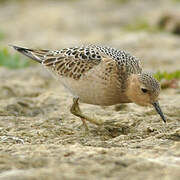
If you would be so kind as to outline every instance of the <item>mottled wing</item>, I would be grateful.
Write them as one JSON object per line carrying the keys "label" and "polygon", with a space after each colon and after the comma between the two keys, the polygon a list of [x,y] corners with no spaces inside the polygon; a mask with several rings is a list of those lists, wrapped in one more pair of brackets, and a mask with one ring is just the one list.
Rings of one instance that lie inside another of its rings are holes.
{"label": "mottled wing", "polygon": [[59,75],[63,77],[69,77],[77,80],[88,71],[99,64],[100,63],[102,58],[98,52],[96,51],[91,47],[87,46],[88,47],[81,47],[69,48],[63,49],[59,51],[49,51],[48,53],[44,54],[44,58],[42,62],[42,64],[46,66],[49,69]]}
{"label": "mottled wing", "polygon": [[120,74],[126,74],[127,76],[132,73],[138,74],[142,72],[142,68],[141,65],[140,60],[135,57],[124,51],[115,49],[110,47],[106,47],[93,45],[89,45],[91,46],[81,47],[69,48],[63,49],[59,51],[49,51],[51,52],[45,54],[42,63],[47,67],[54,71],[58,74],[65,77],[69,77],[74,79],[78,79],[84,74],[95,66],[99,64],[101,62],[103,62],[103,59],[108,59],[111,61],[116,63]]}
{"label": "mottled wing", "polygon": [[103,59],[110,59],[108,60],[116,63],[119,70],[119,74],[123,76],[123,73],[127,75],[132,73],[136,73],[137,74],[142,72],[142,68],[139,60],[133,56],[132,56],[124,51],[119,50],[109,47],[103,46],[89,45],[91,46],[86,46],[70,48],[64,48],[66,49],[52,51],[48,50],[41,50],[31,49],[15,46],[13,46],[16,50],[25,55],[29,57],[46,66],[49,70],[54,72],[59,75],[65,77],[69,77],[74,79],[78,79],[84,74],[95,66],[97,66],[100,62],[104,63]]}
{"label": "mottled wing", "polygon": [[126,73],[127,75],[132,73],[135,74],[140,74],[142,72],[142,68],[140,60],[137,58],[122,50],[120,50],[110,47],[105,46],[101,46],[91,45],[91,47],[93,47],[96,52],[97,50],[100,54],[100,55],[113,60],[116,62],[119,69],[119,73]]}

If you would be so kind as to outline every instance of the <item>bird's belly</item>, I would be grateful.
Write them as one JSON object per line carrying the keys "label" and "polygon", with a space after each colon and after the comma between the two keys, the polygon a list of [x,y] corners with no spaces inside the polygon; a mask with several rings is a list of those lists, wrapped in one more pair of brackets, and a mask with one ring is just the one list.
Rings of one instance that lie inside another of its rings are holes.
{"label": "bird's belly", "polygon": [[116,66],[115,66],[111,72],[109,72],[105,69],[109,66],[108,65],[107,63],[100,63],[100,64],[96,66],[87,72],[82,74],[80,78],[78,79],[74,79],[73,77],[57,76],[60,81],[64,86],[74,97],[78,97],[80,101],[89,104],[107,106],[120,103],[129,102],[129,101],[126,96],[126,95],[121,93],[121,82],[119,81],[119,77]]}
{"label": "bird's belly", "polygon": [[79,97],[79,100],[84,103],[98,105],[107,106],[120,103],[121,101],[121,97],[120,92],[118,88],[114,87],[114,85],[109,82],[103,81],[102,79],[94,78],[96,79],[87,78],[76,80],[69,78],[63,77],[61,78],[60,79],[61,83],[67,88],[74,97]]}

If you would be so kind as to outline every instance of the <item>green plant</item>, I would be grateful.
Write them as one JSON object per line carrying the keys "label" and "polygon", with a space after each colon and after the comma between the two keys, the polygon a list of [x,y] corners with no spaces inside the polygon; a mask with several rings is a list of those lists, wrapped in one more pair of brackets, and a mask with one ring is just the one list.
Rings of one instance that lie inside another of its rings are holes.
{"label": "green plant", "polygon": [[171,88],[179,88],[180,72],[180,70],[175,71],[170,73],[166,72],[160,72],[160,71],[155,74],[154,76],[157,80],[161,82],[161,87],[162,89]]}
{"label": "green plant", "polygon": [[178,2],[179,4],[180,0],[173,0],[174,2]]}
{"label": "green plant", "polygon": [[26,67],[30,65],[30,62],[26,59],[22,59],[20,55],[18,54],[11,55],[8,51],[7,48],[3,48],[5,49],[1,49],[0,52],[0,66],[8,67],[9,68],[13,69],[22,68]]}
{"label": "green plant", "polygon": [[156,27],[149,24],[146,20],[142,19],[137,19],[136,21],[135,19],[135,23],[129,24],[125,26],[124,25],[124,30],[127,31],[141,31],[156,32],[161,30]]}
{"label": "green plant", "polygon": [[176,70],[176,71],[169,73],[165,71],[166,72],[162,72],[158,71],[154,76],[158,81],[160,81],[164,79],[167,80],[180,79],[180,70]]}
{"label": "green plant", "polygon": [[126,3],[130,0],[114,0],[118,3]]}
{"label": "green plant", "polygon": [[6,36],[4,32],[0,31],[0,40],[3,40],[5,37]]}

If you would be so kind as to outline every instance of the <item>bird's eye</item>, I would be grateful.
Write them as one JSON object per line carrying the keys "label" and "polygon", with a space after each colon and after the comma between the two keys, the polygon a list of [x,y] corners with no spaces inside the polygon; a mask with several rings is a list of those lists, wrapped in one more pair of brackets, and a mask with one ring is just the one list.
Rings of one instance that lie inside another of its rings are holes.
{"label": "bird's eye", "polygon": [[143,93],[147,93],[149,91],[147,89],[143,88],[141,88],[141,90]]}

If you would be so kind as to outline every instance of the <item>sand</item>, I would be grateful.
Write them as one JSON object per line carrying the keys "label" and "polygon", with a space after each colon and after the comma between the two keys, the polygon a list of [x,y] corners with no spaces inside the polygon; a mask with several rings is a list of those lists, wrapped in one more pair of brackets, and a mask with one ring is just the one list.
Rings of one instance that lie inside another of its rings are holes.
{"label": "sand", "polygon": [[[123,104],[107,107],[95,106],[81,103],[80,106],[85,114],[104,120],[104,125],[100,127],[88,123],[89,129],[89,134],[85,134],[80,119],[68,112],[73,100],[71,96],[40,64],[22,69],[12,70],[0,66],[0,179],[6,180],[43,179],[88,179],[107,179],[138,180],[143,179],[152,180],[156,179],[180,180],[180,88],[162,90],[160,97],[160,105],[167,119],[166,125],[152,107],[143,107],[133,104]],[[26,46],[48,48],[58,48],[89,43],[104,44],[129,51],[134,55],[142,59],[143,68],[152,72],[160,70],[172,71],[180,69],[180,39],[178,35],[174,35],[169,32],[161,32],[153,33],[145,31],[125,32],[122,28],[127,22],[134,23],[136,18],[142,15],[154,18],[156,22],[165,8],[175,11],[180,5],[170,1],[160,1],[156,3],[150,1],[122,3],[102,1],[74,1],[70,2],[64,1],[27,2],[23,0],[21,3],[7,2],[0,7],[1,11],[0,22],[4,25],[0,28],[9,35],[0,42],[0,47],[7,47],[8,42]],[[80,20],[83,12],[85,17]],[[8,47],[11,54],[15,53]]]}

